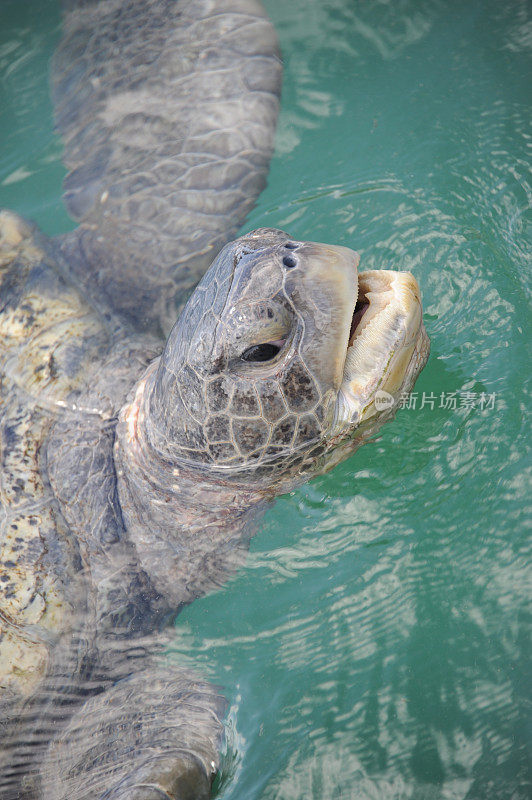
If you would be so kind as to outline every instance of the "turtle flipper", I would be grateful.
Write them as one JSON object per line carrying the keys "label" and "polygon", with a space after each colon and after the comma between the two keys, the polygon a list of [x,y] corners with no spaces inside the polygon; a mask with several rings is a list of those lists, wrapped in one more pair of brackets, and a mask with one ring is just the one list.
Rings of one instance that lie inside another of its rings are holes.
{"label": "turtle flipper", "polygon": [[186,800],[201,800],[209,797],[212,781],[219,765],[219,752],[223,734],[222,720],[226,705],[216,688],[186,672],[174,671],[167,666],[159,670],[143,670],[119,681],[102,693],[90,699],[76,711],[60,735],[51,745],[43,766],[42,777],[43,796],[59,800],[104,798],[108,800],[147,800],[164,797]]}
{"label": "turtle flipper", "polygon": [[271,154],[278,110],[281,70],[275,33],[258,0],[125,0],[111,3],[70,0],[65,3],[64,35],[53,61],[52,86],[56,120],[64,141],[64,160],[70,171],[64,183],[66,206],[81,227],[64,238],[63,245],[67,263],[89,297],[101,310],[110,308],[128,317],[137,327],[168,330],[175,320],[176,310],[223,244],[235,235],[264,185]]}

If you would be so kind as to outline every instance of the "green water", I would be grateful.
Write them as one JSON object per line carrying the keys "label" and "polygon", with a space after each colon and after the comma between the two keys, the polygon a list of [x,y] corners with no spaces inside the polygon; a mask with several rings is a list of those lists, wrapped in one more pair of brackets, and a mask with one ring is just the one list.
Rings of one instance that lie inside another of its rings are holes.
{"label": "green water", "polygon": [[[404,408],[379,437],[330,474],[279,500],[252,544],[248,563],[224,590],[195,603],[177,619],[175,650],[223,686],[230,705],[229,749],[217,793],[223,800],[292,800],[353,798],[357,800],[520,800],[531,796],[526,747],[530,745],[529,596],[530,461],[527,448],[528,345],[531,337],[527,248],[531,218],[526,146],[530,140],[532,20],[526,2],[409,2],[401,0],[269,0],[266,4],[279,32],[286,67],[282,112],[269,184],[245,229],[275,224],[298,238],[337,242],[360,250],[362,267],[412,269],[421,285],[433,353],[417,384],[416,408]],[[51,0],[11,1],[2,4],[0,202],[34,218],[49,234],[66,230],[70,223],[60,203],[60,144],[53,134],[46,68],[58,34],[59,12]]]}

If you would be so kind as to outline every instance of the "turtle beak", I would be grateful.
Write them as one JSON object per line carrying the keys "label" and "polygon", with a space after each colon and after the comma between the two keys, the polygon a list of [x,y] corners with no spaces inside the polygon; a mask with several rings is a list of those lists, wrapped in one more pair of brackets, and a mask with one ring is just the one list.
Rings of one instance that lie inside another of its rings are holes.
{"label": "turtle beak", "polygon": [[298,263],[300,267],[298,279],[298,296],[302,306],[306,309],[302,348],[306,362],[314,376],[318,376],[323,392],[332,391],[335,397],[342,383],[345,359],[345,348],[348,340],[353,312],[357,299],[358,290],[357,269],[359,261],[359,254],[346,247],[310,242],[304,242],[297,249]]}
{"label": "turtle beak", "polygon": [[[343,370],[343,376],[337,402],[336,425],[340,427],[356,425],[376,413],[375,396],[377,391],[386,392],[394,399],[389,402],[393,405],[404,385],[406,377],[412,372],[412,365],[415,360],[415,378],[425,362],[428,354],[428,340],[423,326],[420,290],[416,280],[410,273],[383,270],[359,273],[357,300],[352,311]],[[419,358],[420,349],[425,357]]]}

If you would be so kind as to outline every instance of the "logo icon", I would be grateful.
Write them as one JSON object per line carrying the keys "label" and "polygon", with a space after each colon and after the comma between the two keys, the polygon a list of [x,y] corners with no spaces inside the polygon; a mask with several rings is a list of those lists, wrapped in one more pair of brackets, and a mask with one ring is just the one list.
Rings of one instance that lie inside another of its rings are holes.
{"label": "logo icon", "polygon": [[377,410],[382,410],[390,408],[394,405],[394,397],[389,393],[383,390],[377,390],[375,394],[375,406]]}

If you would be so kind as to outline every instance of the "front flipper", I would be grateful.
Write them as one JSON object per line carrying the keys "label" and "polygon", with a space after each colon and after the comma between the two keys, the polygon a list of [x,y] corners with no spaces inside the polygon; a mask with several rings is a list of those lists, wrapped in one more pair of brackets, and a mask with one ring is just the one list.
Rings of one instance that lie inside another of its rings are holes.
{"label": "front flipper", "polygon": [[65,259],[71,271],[100,310],[117,310],[140,328],[161,328],[167,333],[175,320],[176,310],[221,247],[235,235],[265,184],[278,112],[281,72],[275,32],[258,0],[122,0],[110,3],[67,0],[63,37],[53,61],[52,83],[56,120],[64,141],[64,160],[70,171],[64,185],[67,210],[81,226],[63,240]]}
{"label": "front flipper", "polygon": [[57,800],[158,800],[165,797],[174,800],[202,800],[209,797],[211,785],[219,765],[219,752],[223,736],[222,720],[226,703],[214,687],[186,672],[165,670],[144,670],[121,680],[100,694],[88,700],[73,716],[58,738],[51,745],[43,767],[43,796]]}

